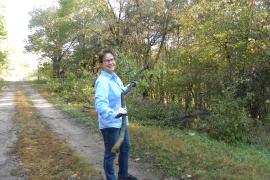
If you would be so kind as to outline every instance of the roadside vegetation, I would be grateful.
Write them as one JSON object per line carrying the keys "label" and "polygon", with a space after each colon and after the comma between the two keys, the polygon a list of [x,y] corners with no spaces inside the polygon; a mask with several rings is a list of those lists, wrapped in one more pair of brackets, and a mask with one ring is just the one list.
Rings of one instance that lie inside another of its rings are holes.
{"label": "roadside vegetation", "polygon": [[92,166],[87,163],[82,159],[72,150],[65,144],[58,139],[55,134],[50,131],[46,123],[42,122],[39,117],[38,113],[34,110],[31,103],[26,95],[22,90],[18,90],[16,94],[17,111],[16,118],[16,123],[18,127],[18,138],[17,145],[16,149],[20,164],[22,168],[18,173],[24,176],[28,179],[34,179],[32,180],[41,179],[55,180],[64,179],[87,179],[91,180],[96,179],[102,179],[101,174]]}
{"label": "roadside vegetation", "polygon": [[[59,6],[33,10],[29,24],[32,33],[29,37],[25,47],[27,51],[40,54],[39,67],[35,75],[40,80],[46,81],[50,92],[61,93],[67,103],[82,101],[86,106],[93,106],[93,85],[98,73],[98,65],[97,52],[104,47],[110,48],[115,52],[117,61],[117,73],[126,84],[130,82],[141,67],[148,64],[150,68],[141,78],[133,97],[135,106],[130,102],[130,109],[141,113],[133,113],[136,120],[160,126],[177,127],[181,129],[191,129],[209,134],[212,138],[230,143],[241,142],[251,144],[261,144],[269,147],[270,111],[270,62],[269,17],[270,2],[263,0],[248,1],[244,0],[235,1],[219,0],[185,0],[181,1],[151,0],[142,1],[126,0],[118,0],[113,5],[110,1],[102,0],[98,2],[92,0],[60,0]],[[116,10],[116,5],[122,8]],[[150,123],[151,119],[156,123]]]}
{"label": "roadside vegetation", "polygon": [[0,86],[1,90],[2,88],[6,83],[5,82],[0,80]]}
{"label": "roadside vegetation", "polygon": [[4,12],[3,9],[2,5],[3,5],[2,3],[4,2],[0,1],[0,11],[1,9],[0,18],[0,87],[2,84],[1,80],[2,81],[3,81],[2,76],[5,71],[7,68],[8,63],[7,59],[7,55],[6,48],[3,47],[6,47],[2,45],[6,44],[5,39],[6,41],[7,35],[4,19],[2,11],[3,12]]}
{"label": "roadside vegetation", "polygon": [[[140,155],[153,157],[155,166],[160,167],[160,172],[178,177],[190,175],[199,179],[207,179],[207,173],[210,178],[245,179],[269,179],[269,165],[270,129],[270,41],[269,37],[270,29],[270,2],[265,0],[256,0],[252,1],[242,0],[235,1],[221,0],[184,0],[180,1],[154,0],[135,1],[131,0],[118,0],[113,5],[110,1],[102,0],[98,1],[90,0],[60,0],[58,6],[45,9],[36,9],[32,12],[29,26],[33,33],[28,38],[26,47],[27,51],[40,54],[39,67],[35,77],[44,83],[40,84],[47,94],[60,101],[60,106],[66,110],[70,111],[88,126],[97,129],[95,114],[93,110],[94,82],[99,73],[99,65],[96,53],[103,48],[110,48],[115,52],[117,61],[117,73],[126,84],[133,80],[139,69],[148,63],[149,69],[138,79],[139,83],[135,90],[127,99],[127,103],[131,122],[136,123],[131,126],[135,148],[133,153],[135,157]],[[168,137],[168,132],[175,136],[173,141],[161,137]],[[158,138],[154,140],[151,134],[155,134]],[[146,138],[137,140],[137,136]],[[194,136],[187,135],[191,131]],[[198,154],[197,149],[203,152]]]}
{"label": "roadside vegetation", "polygon": [[[253,145],[242,143],[232,144],[228,144],[222,141],[218,141],[210,137],[206,134],[190,130],[181,130],[178,128],[167,127],[150,124],[155,119],[143,119],[146,121],[151,122],[146,125],[135,119],[134,115],[130,115],[130,126],[132,146],[132,156],[134,160],[151,163],[161,177],[176,177],[182,179],[255,179],[267,180],[270,176],[270,154],[269,149],[261,145]],[[97,132],[98,127],[95,113],[93,107],[88,108],[86,113],[85,103],[75,102],[67,103],[61,94],[49,92],[47,84],[37,83],[32,83],[42,94],[59,108],[69,113],[76,118],[78,122]]]}

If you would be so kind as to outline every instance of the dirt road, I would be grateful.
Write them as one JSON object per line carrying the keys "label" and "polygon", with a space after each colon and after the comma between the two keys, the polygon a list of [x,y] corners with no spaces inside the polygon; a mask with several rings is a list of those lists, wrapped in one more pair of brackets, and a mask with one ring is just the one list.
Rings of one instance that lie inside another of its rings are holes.
{"label": "dirt road", "polygon": [[16,137],[16,133],[15,122],[14,124],[16,109],[15,100],[15,96],[16,88],[14,84],[10,84],[2,88],[2,92],[0,98],[0,179],[7,180],[20,180],[24,178],[13,176],[12,175],[12,174],[16,174],[18,166],[16,159],[14,150],[15,150]]}
{"label": "dirt road", "polygon": [[[91,164],[95,165],[97,168],[102,170],[102,162],[104,149],[103,148],[103,142],[100,136],[92,132],[88,129],[76,123],[75,120],[68,116],[68,115],[57,109],[40,95],[29,85],[23,85],[23,87],[26,91],[33,102],[35,108],[37,109],[41,116],[41,119],[47,122],[52,131],[59,135],[60,138],[66,142],[77,152],[83,157]],[[161,178],[156,177],[153,172],[148,171],[149,167],[146,167],[150,165],[137,163],[131,159],[129,167],[130,167],[129,172],[134,175],[138,177],[139,180],[158,180]]]}

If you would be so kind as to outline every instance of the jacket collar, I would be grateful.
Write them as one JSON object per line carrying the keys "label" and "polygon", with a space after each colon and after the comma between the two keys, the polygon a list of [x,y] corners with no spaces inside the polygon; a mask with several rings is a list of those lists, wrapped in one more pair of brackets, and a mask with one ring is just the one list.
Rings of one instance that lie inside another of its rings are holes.
{"label": "jacket collar", "polygon": [[113,78],[117,78],[117,77],[116,73],[113,73],[111,74],[103,70],[101,71],[101,75],[102,75],[110,79]]}

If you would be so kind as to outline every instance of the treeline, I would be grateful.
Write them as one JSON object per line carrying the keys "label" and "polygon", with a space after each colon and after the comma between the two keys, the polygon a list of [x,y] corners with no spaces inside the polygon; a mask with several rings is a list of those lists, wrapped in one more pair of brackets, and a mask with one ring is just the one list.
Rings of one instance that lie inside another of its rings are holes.
{"label": "treeline", "polygon": [[[147,100],[140,106],[134,106],[134,110],[142,113],[142,119],[149,115],[153,119],[160,119],[161,125],[183,126],[203,130],[217,138],[231,141],[246,140],[250,127],[269,124],[270,116],[270,2],[266,0],[126,0],[59,0],[59,6],[46,9],[37,9],[32,12],[32,18],[29,26],[33,33],[28,38],[27,50],[41,54],[40,64],[38,72],[39,78],[47,80],[51,90],[59,92],[69,101],[92,99],[93,89],[92,85],[97,76],[99,63],[96,54],[102,48],[107,47],[113,49],[117,55],[118,74],[127,83],[132,79],[138,70],[146,64],[150,64],[150,70],[145,73],[136,91],[134,104]],[[150,102],[153,103],[147,107],[142,106]],[[149,112],[143,115],[144,109]],[[205,115],[207,120],[203,121]]]}
{"label": "treeline", "polygon": [[[0,13],[0,76],[3,72],[3,70],[7,67],[4,65],[7,65],[7,55],[6,51],[3,46],[2,46],[4,42],[3,42],[6,38],[6,34],[4,22],[4,18],[2,13]],[[2,3],[2,1],[0,1],[0,9],[3,10]],[[1,77],[0,79],[1,81]]]}

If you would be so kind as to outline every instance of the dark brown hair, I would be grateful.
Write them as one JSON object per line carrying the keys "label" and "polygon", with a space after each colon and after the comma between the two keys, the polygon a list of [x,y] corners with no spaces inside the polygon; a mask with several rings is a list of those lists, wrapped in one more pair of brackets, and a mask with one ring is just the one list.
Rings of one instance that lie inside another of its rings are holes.
{"label": "dark brown hair", "polygon": [[103,59],[106,54],[109,53],[113,55],[114,56],[113,52],[112,51],[112,50],[105,48],[107,49],[103,49],[98,53],[99,63],[103,63]]}

